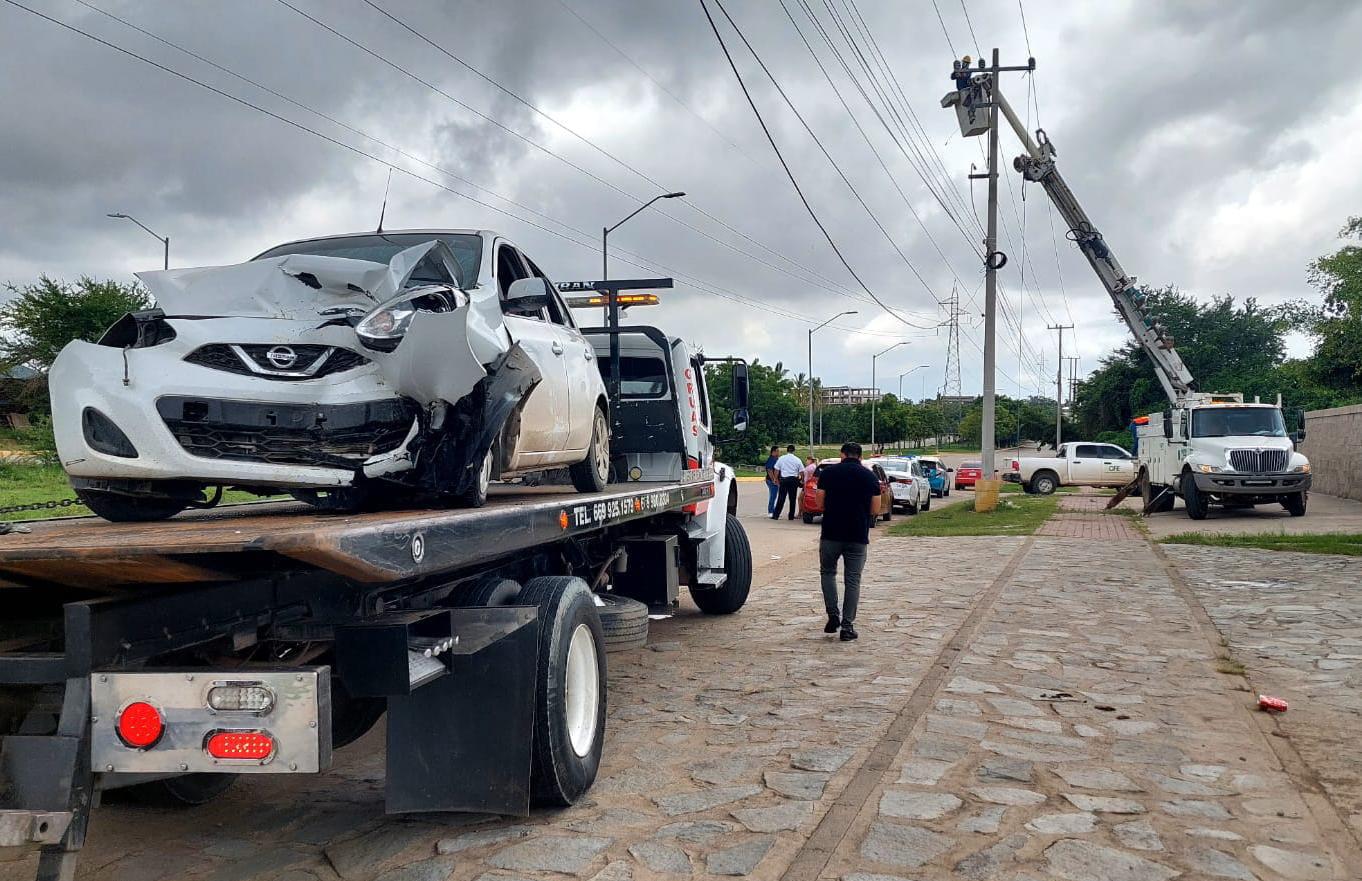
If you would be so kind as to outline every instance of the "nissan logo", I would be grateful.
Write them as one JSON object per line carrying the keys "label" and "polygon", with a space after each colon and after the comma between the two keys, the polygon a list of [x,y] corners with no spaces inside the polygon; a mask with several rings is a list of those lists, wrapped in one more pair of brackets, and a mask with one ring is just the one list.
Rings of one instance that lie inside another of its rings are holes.
{"label": "nissan logo", "polygon": [[271,347],[265,354],[266,359],[276,368],[282,370],[290,368],[297,362],[297,355],[293,349],[287,346],[281,346]]}

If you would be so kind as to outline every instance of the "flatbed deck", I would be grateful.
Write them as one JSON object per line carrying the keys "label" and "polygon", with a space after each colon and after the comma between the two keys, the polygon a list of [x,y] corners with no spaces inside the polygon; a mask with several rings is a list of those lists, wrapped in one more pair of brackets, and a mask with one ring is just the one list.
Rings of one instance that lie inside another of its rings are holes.
{"label": "flatbed deck", "polygon": [[430,575],[507,556],[518,551],[708,500],[714,493],[712,475],[695,470],[695,479],[682,483],[628,483],[589,495],[561,487],[494,486],[486,506],[476,509],[418,509],[347,514],[323,513],[297,503],[271,503],[185,513],[157,523],[111,523],[93,517],[36,523],[31,533],[0,536],[0,588],[54,585],[117,593],[132,586],[184,584],[229,580],[293,560],[365,583],[385,583]]}

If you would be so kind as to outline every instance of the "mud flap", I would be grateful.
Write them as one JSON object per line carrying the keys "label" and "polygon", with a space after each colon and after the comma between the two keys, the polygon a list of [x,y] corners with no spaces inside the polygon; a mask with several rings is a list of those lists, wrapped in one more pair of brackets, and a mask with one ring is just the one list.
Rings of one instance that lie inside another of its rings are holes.
{"label": "mud flap", "polygon": [[[455,609],[455,631],[470,636],[469,628],[490,627],[507,632],[471,654],[454,654],[449,660],[449,672],[407,694],[388,698],[386,808],[389,813],[462,811],[524,816],[529,815],[533,732],[540,621],[521,607]],[[481,623],[460,625],[463,618],[477,618]]]}

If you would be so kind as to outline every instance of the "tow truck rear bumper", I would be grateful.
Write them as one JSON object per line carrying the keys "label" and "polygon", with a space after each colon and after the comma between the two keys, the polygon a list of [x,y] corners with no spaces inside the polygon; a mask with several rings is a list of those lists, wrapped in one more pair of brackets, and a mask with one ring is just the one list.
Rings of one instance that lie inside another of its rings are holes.
{"label": "tow truck rear bumper", "polygon": [[1310,490],[1313,475],[1306,473],[1246,474],[1220,472],[1222,473],[1193,473],[1196,486],[1200,492],[1221,495],[1252,496],[1276,496]]}

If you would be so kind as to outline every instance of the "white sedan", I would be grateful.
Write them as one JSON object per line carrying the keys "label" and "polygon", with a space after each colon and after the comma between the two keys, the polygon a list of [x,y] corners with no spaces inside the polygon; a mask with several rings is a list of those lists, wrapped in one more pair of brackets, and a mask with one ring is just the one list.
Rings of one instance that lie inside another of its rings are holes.
{"label": "white sedan", "polygon": [[882,457],[866,460],[866,465],[877,464],[883,468],[889,478],[894,508],[913,514],[931,509],[931,490],[929,481],[922,471],[921,464],[913,457]]}

